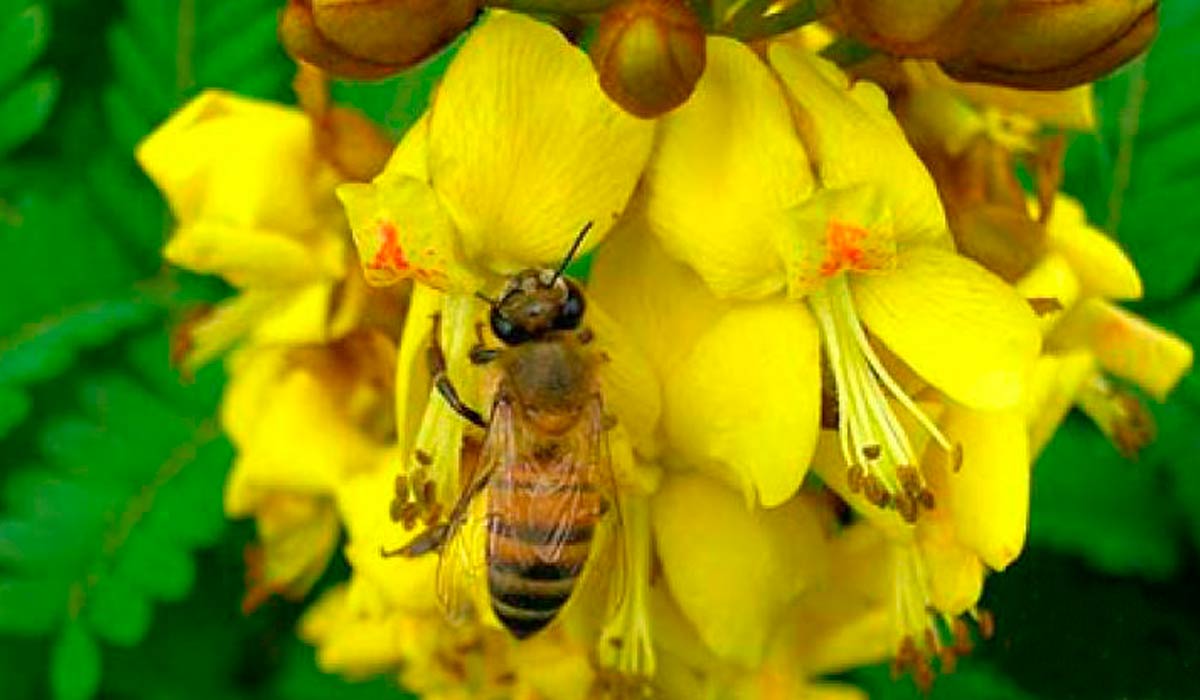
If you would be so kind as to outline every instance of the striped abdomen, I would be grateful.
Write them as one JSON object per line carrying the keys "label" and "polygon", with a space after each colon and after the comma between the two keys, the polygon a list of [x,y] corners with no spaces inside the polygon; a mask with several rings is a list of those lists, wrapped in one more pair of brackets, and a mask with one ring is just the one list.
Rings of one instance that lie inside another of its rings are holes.
{"label": "striped abdomen", "polygon": [[589,556],[594,528],[600,513],[600,498],[596,491],[571,470],[558,468],[560,464],[540,464],[536,462],[514,466],[493,479],[489,488],[488,543],[487,555],[489,591],[494,612],[509,631],[518,638],[528,637],[550,623],[569,598]]}

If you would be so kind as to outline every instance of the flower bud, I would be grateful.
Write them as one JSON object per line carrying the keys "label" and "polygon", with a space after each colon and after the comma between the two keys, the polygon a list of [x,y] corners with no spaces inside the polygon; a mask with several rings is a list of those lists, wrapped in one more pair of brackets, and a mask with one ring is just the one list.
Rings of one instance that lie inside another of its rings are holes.
{"label": "flower bud", "polygon": [[1026,1],[1018,11],[1009,12],[977,29],[970,53],[940,63],[948,74],[957,79],[1039,89],[1063,89],[1089,82],[1103,76],[1142,53],[1153,39],[1158,27],[1158,0],[1092,0],[1074,3],[1063,3],[1050,0]]}
{"label": "flower bud", "polygon": [[684,0],[623,0],[609,9],[602,18],[595,43],[591,46],[591,56],[599,74],[599,81],[608,96],[630,113],[643,118],[657,117],[677,107],[687,100],[704,70],[706,50],[704,29]]}
{"label": "flower bud", "polygon": [[846,31],[862,41],[895,56],[934,59],[955,79],[1037,89],[1061,89],[1092,81],[1130,60],[1144,50],[1156,33],[1158,0],[1078,0],[1067,4],[1058,0],[927,0],[917,3],[906,0],[838,0],[837,20]]}
{"label": "flower bud", "polygon": [[281,16],[279,32],[284,46],[293,56],[318,66],[336,76],[360,79],[382,78],[422,61],[446,45],[471,23],[479,10],[479,0],[290,0]]}

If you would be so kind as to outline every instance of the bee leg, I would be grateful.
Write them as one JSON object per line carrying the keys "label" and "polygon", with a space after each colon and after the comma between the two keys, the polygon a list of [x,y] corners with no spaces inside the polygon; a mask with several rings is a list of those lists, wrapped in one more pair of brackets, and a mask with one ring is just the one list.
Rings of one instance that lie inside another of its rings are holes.
{"label": "bee leg", "polygon": [[383,558],[389,558],[400,556],[411,558],[425,554],[432,551],[439,551],[451,532],[449,523],[443,523],[429,528],[423,532],[406,545],[397,549],[389,550],[382,547],[380,553]]}
{"label": "bee leg", "polygon": [[477,341],[470,351],[469,358],[472,364],[479,365],[487,364],[495,360],[499,355],[501,351],[496,349],[487,348],[483,331],[483,322],[477,321],[475,325],[475,333]]}
{"label": "bee leg", "polygon": [[434,385],[453,410],[468,421],[481,428],[487,428],[487,423],[479,412],[465,404],[458,394],[446,371],[446,360],[440,344],[440,314],[435,314],[433,318],[433,329],[427,354],[427,358]]}
{"label": "bee leg", "polygon": [[471,348],[469,358],[472,364],[479,365],[487,364],[495,360],[500,354],[500,350],[491,348],[487,348],[480,344]]}

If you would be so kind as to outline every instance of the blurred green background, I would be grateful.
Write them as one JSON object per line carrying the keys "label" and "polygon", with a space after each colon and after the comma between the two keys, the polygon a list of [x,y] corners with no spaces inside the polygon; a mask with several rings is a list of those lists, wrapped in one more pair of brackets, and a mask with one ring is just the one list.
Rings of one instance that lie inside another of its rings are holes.
{"label": "blurred green background", "polygon": [[[274,39],[277,0],[0,0],[0,552],[0,698],[395,698],[399,692],[385,679],[351,685],[317,671],[311,651],[292,633],[301,605],[275,601],[242,617],[242,551],[254,532],[248,523],[228,523],[221,513],[222,484],[232,453],[213,416],[223,383],[219,366],[184,383],[168,365],[168,330],[191,306],[226,293],[219,284],[165,268],[157,254],[171,225],[164,204],[132,160],[132,146],[187,98],[211,86],[289,102],[291,67]],[[1200,558],[1200,383],[1189,375],[1169,405],[1153,407],[1161,435],[1136,464],[1123,460],[1085,420],[1072,416],[1034,470],[1031,547],[1011,570],[990,580],[984,604],[998,614],[998,636],[935,686],[931,697],[979,700],[1200,698]],[[1200,0],[1167,0],[1161,38],[1148,56],[1097,86],[1100,133],[1075,137],[1068,153],[1067,190],[1084,200],[1094,222],[1113,232],[1131,253],[1145,277],[1147,296],[1136,310],[1200,344],[1200,94],[1191,79],[1200,58]],[[444,59],[413,75],[381,84],[337,86],[338,94],[399,134],[422,108]],[[879,698],[919,698],[910,681],[892,683],[882,667],[848,674]],[[338,563],[317,589],[346,576]]]}

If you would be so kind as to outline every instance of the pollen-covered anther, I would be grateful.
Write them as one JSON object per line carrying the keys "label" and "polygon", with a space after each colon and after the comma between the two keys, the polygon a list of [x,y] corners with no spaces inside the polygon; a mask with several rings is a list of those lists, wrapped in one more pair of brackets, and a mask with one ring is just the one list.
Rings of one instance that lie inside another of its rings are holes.
{"label": "pollen-covered anther", "polygon": [[393,522],[401,523],[406,530],[413,529],[419,521],[429,526],[437,523],[443,511],[442,505],[437,498],[437,484],[429,478],[428,472],[421,460],[417,459],[417,465],[408,472],[397,475],[394,484],[394,495],[390,505],[389,515]]}
{"label": "pollen-covered anther", "polygon": [[847,480],[851,492],[861,491],[869,502],[878,507],[894,507],[907,522],[915,522],[922,511],[934,508],[934,499],[919,468],[909,436],[896,414],[894,404],[901,406],[948,453],[954,452],[951,444],[891,376],[876,353],[857,315],[844,273],[837,273],[807,297],[819,324],[836,391],[838,430],[844,459],[848,467]]}
{"label": "pollen-covered anther", "polygon": [[1084,383],[1076,400],[1080,407],[1098,426],[1126,459],[1136,459],[1142,450],[1156,439],[1157,428],[1153,417],[1139,398],[1128,390],[1118,386],[1105,375],[1097,373]]}

